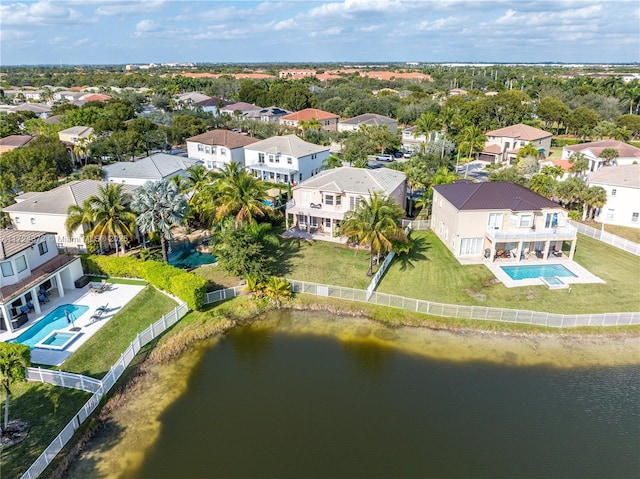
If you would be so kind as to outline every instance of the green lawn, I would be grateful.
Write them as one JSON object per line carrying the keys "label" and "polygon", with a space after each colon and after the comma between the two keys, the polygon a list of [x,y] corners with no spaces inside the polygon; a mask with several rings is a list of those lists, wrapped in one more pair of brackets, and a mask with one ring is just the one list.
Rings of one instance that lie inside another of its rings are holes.
{"label": "green lawn", "polygon": [[101,379],[138,334],[176,306],[175,301],[149,285],[101,328],[88,342],[84,344],[63,363],[60,368],[66,371],[80,373]]}
{"label": "green lawn", "polygon": [[[638,244],[640,244],[640,228],[635,228],[613,225],[605,224],[604,229],[607,232]],[[601,228],[601,224],[597,223],[589,225],[595,228]]]}
{"label": "green lawn", "polygon": [[[0,466],[0,476],[8,478],[19,478],[43,451],[78,411],[83,404],[90,398],[91,394],[79,390],[60,387],[33,382],[25,382],[13,386],[9,412],[11,419],[19,419],[27,421],[31,426],[29,435],[22,443],[7,450],[2,450],[2,462]],[[2,403],[4,411],[4,395],[2,395]]]}
{"label": "green lawn", "polygon": [[451,304],[477,305],[565,313],[590,313],[628,311],[638,311],[640,307],[640,289],[639,284],[640,258],[582,235],[578,239],[575,260],[592,273],[604,280],[607,284],[573,284],[570,293],[566,290],[550,290],[543,286],[508,288],[499,283],[484,265],[460,265],[445,246],[430,232],[412,232],[415,245],[410,255],[394,260],[377,290],[386,293]]}
{"label": "green lawn", "polygon": [[241,279],[228,273],[222,268],[216,265],[205,265],[192,270],[192,272],[208,280],[209,282],[208,290],[212,291],[236,286],[240,283]]}

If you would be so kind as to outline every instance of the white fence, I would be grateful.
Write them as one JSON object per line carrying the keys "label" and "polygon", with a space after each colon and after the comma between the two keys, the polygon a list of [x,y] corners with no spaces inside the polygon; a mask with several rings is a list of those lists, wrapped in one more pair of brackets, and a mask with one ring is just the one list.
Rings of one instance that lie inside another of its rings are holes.
{"label": "white fence", "polygon": [[237,286],[232,288],[222,289],[207,293],[205,299],[204,304],[209,304],[227,299],[233,298],[241,294],[243,287],[241,286]]}
{"label": "white fence", "polygon": [[31,381],[36,381],[93,392],[92,396],[22,476],[22,479],[35,479],[43,472],[90,414],[95,410],[104,394],[110,390],[142,347],[143,347],[176,323],[188,312],[187,304],[181,304],[137,335],[106,375],[100,380],[76,374],[37,368],[28,368],[27,379]]}
{"label": "white fence", "polygon": [[587,236],[591,237],[608,244],[631,253],[640,257],[640,245],[602,230],[577,222],[570,220],[568,222],[573,226],[577,228],[578,232]]}
{"label": "white fence", "polygon": [[[366,291],[367,293],[367,299],[368,301],[375,289],[379,283],[395,255],[395,251],[391,251],[387,256],[378,270],[372,279]],[[410,233],[412,228],[411,223],[405,226],[405,233],[408,237]]]}
{"label": "white fence", "polygon": [[292,292],[309,294],[370,303],[418,312],[430,315],[453,318],[496,321],[517,323],[562,328],[585,326],[609,326],[632,325],[640,324],[640,312],[631,312],[567,315],[533,311],[474,306],[452,305],[375,292],[367,300],[367,291],[363,290],[292,280],[288,280],[292,286]]}
{"label": "white fence", "polygon": [[412,220],[402,219],[402,227],[405,228],[408,226],[410,226],[412,230],[416,230],[417,231],[422,230],[426,230],[430,229],[430,219],[424,220]]}

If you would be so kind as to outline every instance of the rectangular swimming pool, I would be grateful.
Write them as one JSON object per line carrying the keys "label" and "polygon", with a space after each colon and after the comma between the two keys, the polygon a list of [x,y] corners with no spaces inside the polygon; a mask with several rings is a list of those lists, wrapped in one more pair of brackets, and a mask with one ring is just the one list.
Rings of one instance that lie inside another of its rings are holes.
{"label": "rectangular swimming pool", "polygon": [[56,308],[15,338],[9,341],[10,342],[25,344],[33,348],[53,331],[63,329],[76,320],[89,309],[88,306],[70,304],[66,304]]}
{"label": "rectangular swimming pool", "polygon": [[576,277],[578,276],[562,265],[556,264],[550,264],[548,265],[529,265],[507,266],[499,266],[512,280],[517,280],[546,277]]}
{"label": "rectangular swimming pool", "polygon": [[77,332],[73,332],[61,331],[57,330],[53,331],[41,341],[35,345],[37,346],[35,347],[52,349],[59,350],[63,350],[83,333]]}

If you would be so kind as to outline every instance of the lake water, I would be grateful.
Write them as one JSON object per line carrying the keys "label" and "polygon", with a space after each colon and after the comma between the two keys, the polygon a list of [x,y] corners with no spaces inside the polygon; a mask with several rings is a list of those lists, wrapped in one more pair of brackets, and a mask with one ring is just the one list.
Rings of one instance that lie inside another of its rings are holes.
{"label": "lake water", "polygon": [[[469,347],[466,337],[451,340],[449,353],[432,355],[416,352],[421,347],[438,351],[442,345],[431,336],[405,348],[398,348],[404,337],[421,336],[418,330],[389,331],[366,321],[322,318],[282,313],[265,323],[236,329],[203,354],[188,378],[187,391],[161,414],[158,438],[142,457],[140,467],[125,476],[139,479],[173,477],[205,478],[222,477],[263,478],[468,478],[473,477],[502,478],[529,477],[632,478],[640,474],[640,368],[636,365],[597,367],[568,367],[560,352],[558,362],[565,366],[553,365],[553,357],[539,358],[540,348],[526,341],[518,351],[484,351],[484,360],[467,361],[461,352]],[[528,349],[539,360],[526,359]],[[575,348],[578,356],[590,353]]]}

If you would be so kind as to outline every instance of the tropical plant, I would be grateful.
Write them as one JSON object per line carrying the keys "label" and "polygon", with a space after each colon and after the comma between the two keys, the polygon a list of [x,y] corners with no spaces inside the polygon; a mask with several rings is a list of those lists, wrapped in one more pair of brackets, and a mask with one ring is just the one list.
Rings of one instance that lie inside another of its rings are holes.
{"label": "tropical plant", "polygon": [[265,252],[266,230],[256,231],[257,225],[242,224],[236,225],[233,218],[227,217],[218,223],[213,233],[215,241],[213,251],[217,258],[218,267],[222,268],[229,273],[236,276],[245,277],[252,276],[258,281],[264,281],[269,274],[269,263]]}
{"label": "tropical plant", "polygon": [[17,343],[12,343],[0,342],[0,382],[4,388],[5,396],[5,401],[4,422],[2,427],[2,431],[7,430],[9,419],[9,408],[10,398],[12,394],[11,388],[14,383],[22,381],[26,378],[26,371],[30,364],[30,350],[29,346]]}
{"label": "tropical plant", "polygon": [[440,122],[436,114],[432,111],[428,111],[420,116],[416,121],[415,129],[412,136],[417,137],[421,135],[424,135],[428,143],[432,140],[432,134],[440,130],[441,126]]}
{"label": "tropical plant", "polygon": [[474,125],[469,125],[462,130],[460,138],[461,138],[461,144],[459,145],[459,149],[463,148],[468,149],[469,153],[468,155],[470,161],[473,157],[474,153],[481,149],[484,145],[486,141],[486,137],[482,131],[478,126]]}
{"label": "tropical plant", "polygon": [[337,154],[333,153],[330,156],[323,160],[321,167],[322,170],[326,170],[340,167],[343,165],[342,160]]}
{"label": "tropical plant", "polygon": [[592,220],[595,215],[596,210],[602,208],[606,202],[607,198],[607,194],[604,188],[597,186],[590,186],[584,191],[582,196],[583,202],[583,213],[582,220],[588,219]]}
{"label": "tropical plant", "polygon": [[[93,209],[91,203],[87,200],[85,200],[82,205],[72,205],[67,208],[67,218],[65,222],[65,226],[68,237],[73,237],[74,233],[82,226],[83,231],[89,231],[93,229],[95,219]],[[89,251],[93,252],[95,248],[95,244],[89,236],[90,235],[85,235],[85,243]]]}
{"label": "tropical plant", "polygon": [[389,252],[396,246],[400,247],[410,243],[399,222],[404,215],[403,209],[391,198],[381,196],[375,192],[370,195],[369,201],[362,197],[354,210],[347,212],[341,226],[341,232],[351,241],[368,247],[370,251],[370,258],[367,276],[372,276],[373,270],[374,258],[379,258],[380,254]]}
{"label": "tropical plant", "polygon": [[268,298],[276,307],[280,308],[284,300],[290,298],[292,294],[291,285],[285,278],[282,277],[270,276],[264,285],[264,296]]}
{"label": "tropical plant", "polygon": [[577,209],[576,206],[578,205],[582,198],[586,189],[586,184],[582,179],[575,177],[571,177],[564,181],[558,183],[556,187],[555,195],[567,209]]}
{"label": "tropical plant", "polygon": [[217,205],[215,217],[217,221],[226,216],[235,216],[235,221],[236,227],[244,223],[253,223],[257,217],[261,217],[265,216],[267,207],[264,203],[268,186],[265,182],[252,176],[244,169],[230,167],[223,171],[223,175],[218,181],[216,185],[216,203]]}
{"label": "tropical plant", "polygon": [[619,151],[615,148],[604,148],[598,157],[605,160],[604,164],[607,166],[612,162],[619,157]]}
{"label": "tropical plant", "polygon": [[140,214],[136,219],[136,223],[143,234],[155,232],[159,234],[164,262],[168,262],[167,242],[173,238],[172,228],[183,224],[188,208],[185,198],[179,191],[175,184],[166,180],[155,182],[148,182],[135,191],[131,208]]}
{"label": "tropical plant", "polygon": [[100,166],[91,164],[92,165],[86,165],[82,170],[80,175],[80,179],[102,180],[104,177],[104,172]]}
{"label": "tropical plant", "polygon": [[577,175],[581,175],[584,172],[588,170],[589,166],[589,160],[584,153],[580,152],[574,152],[569,158],[568,160],[571,164],[569,171]]}
{"label": "tropical plant", "polygon": [[117,255],[119,245],[124,254],[125,246],[128,245],[133,236],[133,229],[135,224],[136,218],[129,208],[130,195],[123,191],[122,185],[110,183],[104,186],[99,184],[98,189],[98,195],[93,195],[87,199],[87,201],[92,211],[93,227],[90,233],[91,237],[101,243],[105,241],[109,244],[113,240]]}
{"label": "tropical plant", "polygon": [[318,119],[314,117],[313,117],[308,120],[301,120],[298,124],[299,129],[301,130],[303,135],[309,130],[318,130],[322,127]]}

